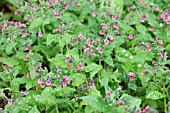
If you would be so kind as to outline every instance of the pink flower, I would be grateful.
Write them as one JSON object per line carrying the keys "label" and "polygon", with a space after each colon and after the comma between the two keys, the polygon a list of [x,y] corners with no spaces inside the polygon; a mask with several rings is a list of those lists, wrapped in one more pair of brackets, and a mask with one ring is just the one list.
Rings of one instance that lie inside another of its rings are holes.
{"label": "pink flower", "polygon": [[64,78],[63,79],[67,81],[69,80],[68,76],[66,75],[62,77]]}
{"label": "pink flower", "polygon": [[107,37],[111,40],[113,40],[113,37],[111,36]]}
{"label": "pink flower", "polygon": [[161,14],[161,18],[166,18],[166,15],[165,14]]}
{"label": "pink flower", "polygon": [[109,6],[112,7],[113,3],[114,2],[109,2]]}
{"label": "pink flower", "polygon": [[130,80],[130,81],[134,80],[135,74],[131,72],[129,72]]}
{"label": "pink flower", "polygon": [[33,69],[34,74],[35,73],[39,71],[37,69]]}
{"label": "pink flower", "polygon": [[162,56],[162,53],[160,52],[159,51],[158,56]]}
{"label": "pink flower", "polygon": [[9,68],[13,68],[13,66],[9,66]]}
{"label": "pink flower", "polygon": [[30,73],[27,73],[27,77],[30,77]]}
{"label": "pink flower", "polygon": [[78,67],[79,69],[83,69],[83,66],[79,64]]}
{"label": "pink flower", "polygon": [[150,106],[148,105],[146,106],[145,107],[146,112],[147,111],[150,110]]}
{"label": "pink flower", "polygon": [[88,46],[92,47],[94,45],[92,44],[94,43],[90,42],[89,41]]}
{"label": "pink flower", "polygon": [[8,104],[12,104],[13,100],[12,102],[12,99],[8,99]]}
{"label": "pink flower", "polygon": [[100,15],[100,16],[104,16],[104,12],[103,11]]}
{"label": "pink flower", "polygon": [[26,28],[26,24],[21,24],[19,25],[23,28]]}
{"label": "pink flower", "polygon": [[157,69],[157,67],[154,67],[155,72]]}
{"label": "pink flower", "polygon": [[101,31],[100,29],[100,35],[104,35],[105,33],[106,32],[102,29]]}
{"label": "pink flower", "polygon": [[97,55],[94,53],[92,53],[91,56],[95,57]]}
{"label": "pink flower", "polygon": [[114,23],[113,28],[118,30],[120,28],[115,24]]}
{"label": "pink flower", "polygon": [[89,43],[90,41],[91,43],[91,39],[89,37],[86,41]]}
{"label": "pink flower", "polygon": [[65,63],[66,62],[70,62],[70,59],[69,58],[71,57],[67,56],[66,57]]}
{"label": "pink flower", "polygon": [[103,49],[101,48],[100,47],[98,51],[101,55],[103,53]]}
{"label": "pink flower", "polygon": [[25,6],[28,6],[28,2],[25,2]]}
{"label": "pink flower", "polygon": [[43,88],[45,87],[45,84],[43,83],[39,85]]}
{"label": "pink flower", "polygon": [[92,15],[94,17],[96,17],[97,13],[95,12],[93,12]]}
{"label": "pink flower", "polygon": [[43,65],[41,64],[43,63],[39,62],[36,64],[40,67]]}
{"label": "pink flower", "polygon": [[128,75],[131,77],[135,77],[135,74],[133,72],[129,72]]}
{"label": "pink flower", "polygon": [[78,37],[79,40],[82,40],[83,38],[82,34],[79,34]]}
{"label": "pink flower", "polygon": [[112,93],[110,91],[106,91],[106,94],[109,95]]}
{"label": "pink flower", "polygon": [[143,108],[142,113],[146,113],[146,110],[144,109]]}
{"label": "pink flower", "polygon": [[56,3],[60,0],[54,0],[55,4]]}
{"label": "pink flower", "polygon": [[67,82],[62,82],[62,86],[63,88],[67,86]]}
{"label": "pink flower", "polygon": [[140,22],[144,22],[145,20],[145,18],[141,18],[140,21]]}
{"label": "pink flower", "polygon": [[107,46],[109,44],[109,40],[107,39],[105,39],[104,42]]}
{"label": "pink flower", "polygon": [[159,7],[157,6],[155,6],[155,11],[158,11],[159,9]]}
{"label": "pink flower", "polygon": [[92,49],[91,48],[90,53],[93,53],[95,51]]}
{"label": "pink flower", "polygon": [[71,64],[67,64],[67,67],[70,68],[71,68]]}
{"label": "pink flower", "polygon": [[145,46],[146,45],[148,47],[150,47],[150,43],[146,42]]}
{"label": "pink flower", "polygon": [[120,106],[122,105],[122,101],[120,100],[119,99],[117,103],[119,107]]}
{"label": "pink flower", "polygon": [[7,68],[6,64],[5,66],[4,64],[3,69],[6,70]]}
{"label": "pink flower", "polygon": [[145,14],[145,17],[148,18],[149,16],[149,14]]}
{"label": "pink flower", "polygon": [[38,37],[42,37],[43,36],[42,32],[39,32],[38,35]]}
{"label": "pink flower", "polygon": [[141,111],[139,110],[137,110],[136,113],[141,113]]}
{"label": "pink flower", "polygon": [[154,30],[152,26],[150,26],[149,29],[151,31],[153,31]]}
{"label": "pink flower", "polygon": [[18,13],[17,9],[15,12],[14,10],[14,14],[17,15]]}
{"label": "pink flower", "polygon": [[61,15],[59,14],[56,15],[57,18],[61,18]]}
{"label": "pink flower", "polygon": [[55,33],[59,32],[59,29],[55,29],[54,28],[53,33]]}
{"label": "pink flower", "polygon": [[141,74],[144,75],[148,72],[144,70],[142,70]]}
{"label": "pink flower", "polygon": [[41,84],[43,83],[43,79],[42,78],[38,78],[38,83]]}
{"label": "pink flower", "polygon": [[162,40],[158,40],[158,44],[163,44]]}
{"label": "pink flower", "polygon": [[165,52],[164,51],[164,55],[167,55],[169,53]]}
{"label": "pink flower", "polygon": [[116,15],[113,15],[112,18],[112,20],[116,20]]}
{"label": "pink flower", "polygon": [[128,39],[129,37],[129,39],[133,39],[133,35],[129,35]]}
{"label": "pink flower", "polygon": [[70,43],[73,45],[76,43],[74,41]]}
{"label": "pink flower", "polygon": [[148,47],[147,50],[150,51],[153,49],[150,47]]}
{"label": "pink flower", "polygon": [[96,85],[93,83],[92,82],[90,86],[94,87]]}
{"label": "pink flower", "polygon": [[36,11],[38,10],[38,6],[34,6],[33,10]]}
{"label": "pink flower", "polygon": [[58,70],[60,68],[57,66],[55,66],[56,70]]}
{"label": "pink flower", "polygon": [[47,80],[46,83],[47,86],[50,86],[51,85],[51,81],[49,80]]}
{"label": "pink flower", "polygon": [[77,5],[76,8],[80,8],[80,5]]}

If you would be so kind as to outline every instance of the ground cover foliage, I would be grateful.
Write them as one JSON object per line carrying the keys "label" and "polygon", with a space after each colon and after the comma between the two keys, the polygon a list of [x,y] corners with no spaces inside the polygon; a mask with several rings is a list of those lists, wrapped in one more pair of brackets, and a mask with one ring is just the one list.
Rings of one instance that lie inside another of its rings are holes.
{"label": "ground cover foliage", "polygon": [[18,113],[170,113],[170,61],[169,59],[170,55],[170,9],[169,11],[170,3],[166,0],[46,0],[30,0],[26,1],[22,0],[4,0],[3,3],[7,2],[11,4],[6,6],[11,10],[13,14],[4,13],[0,12],[0,23],[1,27],[0,38],[0,100],[1,112]]}

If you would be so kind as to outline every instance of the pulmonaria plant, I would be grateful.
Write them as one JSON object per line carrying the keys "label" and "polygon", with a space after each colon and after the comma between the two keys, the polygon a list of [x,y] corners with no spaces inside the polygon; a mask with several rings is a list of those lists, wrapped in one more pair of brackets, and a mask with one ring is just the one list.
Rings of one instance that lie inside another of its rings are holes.
{"label": "pulmonaria plant", "polygon": [[38,113],[42,112],[51,113],[67,112],[90,113],[133,113],[145,113],[170,112],[169,102],[170,86],[170,62],[169,58],[170,54],[170,41],[169,37],[170,11],[168,8],[168,3],[164,0],[155,1],[143,0],[132,1],[130,0],[107,0],[103,1],[89,0],[85,1],[81,0],[31,0],[26,2],[22,0],[16,0],[15,4],[11,2],[14,15],[11,19],[7,20],[5,15],[1,14],[0,21],[1,28],[0,37],[0,83],[2,83],[0,86],[0,99],[6,104],[3,107],[6,112],[21,112]]}

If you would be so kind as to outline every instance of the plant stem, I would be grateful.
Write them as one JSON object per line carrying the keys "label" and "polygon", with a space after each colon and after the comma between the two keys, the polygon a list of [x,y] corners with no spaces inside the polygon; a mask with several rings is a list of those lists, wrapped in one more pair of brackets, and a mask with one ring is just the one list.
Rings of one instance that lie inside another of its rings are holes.
{"label": "plant stem", "polygon": [[56,109],[56,113],[59,113],[58,107],[56,102],[56,107],[55,105]]}
{"label": "plant stem", "polygon": [[[166,100],[166,96],[164,98],[164,107],[165,113],[167,113],[167,107]],[[165,93],[165,90],[163,88],[163,94],[166,95]]]}

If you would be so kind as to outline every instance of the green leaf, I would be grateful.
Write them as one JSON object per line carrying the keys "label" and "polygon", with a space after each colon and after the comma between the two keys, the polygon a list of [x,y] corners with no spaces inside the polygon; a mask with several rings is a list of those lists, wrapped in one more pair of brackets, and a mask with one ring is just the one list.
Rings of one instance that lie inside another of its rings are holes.
{"label": "green leaf", "polygon": [[23,56],[25,56],[25,53],[23,52],[17,52],[16,57],[20,59],[23,59]]}
{"label": "green leaf", "polygon": [[13,57],[9,58],[5,58],[3,59],[3,63],[9,66],[14,66],[19,64],[19,60],[17,58]]}
{"label": "green leaf", "polygon": [[79,60],[79,54],[78,49],[74,48],[72,49],[67,51],[66,55],[71,56],[72,56],[77,63]]}
{"label": "green leaf", "polygon": [[163,94],[157,91],[150,91],[146,96],[146,98],[149,98],[155,100],[160,99],[165,97],[166,95]]}
{"label": "green leaf", "polygon": [[114,67],[113,60],[111,56],[109,55],[104,57],[103,56],[103,60],[109,65],[113,67]]}
{"label": "green leaf", "polygon": [[163,43],[169,43],[170,42],[170,38],[168,38],[167,33],[168,32],[156,32],[154,33],[155,35],[156,36],[162,40],[163,40]]}
{"label": "green leaf", "polygon": [[139,41],[146,42],[150,41],[148,42],[154,42],[154,40],[150,34],[148,33],[140,33],[135,36],[138,38],[135,38]]}
{"label": "green leaf", "polygon": [[35,18],[30,25],[29,30],[31,30],[41,26],[42,22],[42,18]]}
{"label": "green leaf", "polygon": [[147,101],[148,105],[152,106],[152,108],[156,109],[158,107],[157,102],[156,100],[149,100]]}
{"label": "green leaf", "polygon": [[26,82],[26,78],[24,77],[20,78],[14,78],[11,82],[11,86],[14,91],[19,91],[19,86],[20,84],[24,84]]}
{"label": "green leaf", "polygon": [[65,68],[67,67],[67,63],[65,61],[65,56],[61,54],[57,54],[56,57],[49,60],[52,64],[52,66],[57,65],[62,67]]}
{"label": "green leaf", "polygon": [[37,85],[37,79],[32,79],[34,80],[29,79],[31,80],[27,80],[26,83],[26,89],[28,90],[33,87]]}
{"label": "green leaf", "polygon": [[112,43],[108,45],[104,48],[103,55],[103,56],[107,56],[111,54],[114,48],[118,48],[119,46],[125,42],[125,41],[124,37],[120,36],[116,36],[113,38],[117,41],[115,42],[110,42]]}
{"label": "green leaf", "polygon": [[68,23],[72,21],[73,21],[73,20],[70,15],[70,13],[67,13],[67,12],[63,14],[61,18],[62,21]]}
{"label": "green leaf", "polygon": [[47,19],[43,20],[44,25],[46,25],[50,24],[50,18],[45,18]]}
{"label": "green leaf", "polygon": [[132,81],[128,83],[128,88],[132,89],[132,90],[136,91],[137,87],[137,84],[136,86],[135,81]]}
{"label": "green leaf", "polygon": [[40,112],[35,105],[28,113],[40,113]]}
{"label": "green leaf", "polygon": [[72,74],[70,77],[69,75],[70,79],[71,81],[72,79],[72,85],[74,86],[78,86],[80,85],[84,82],[84,78],[85,79],[83,74],[79,73],[74,73],[76,74]]}
{"label": "green leaf", "polygon": [[139,52],[138,50],[136,54],[138,55],[134,56],[135,57],[131,60],[134,62],[139,63],[143,63],[145,61],[152,61],[152,58],[155,56],[153,55],[155,54],[151,53],[141,50],[139,50]]}
{"label": "green leaf", "polygon": [[146,31],[145,25],[144,27],[142,24],[137,24],[136,27],[138,31],[139,32],[144,34]]}
{"label": "green leaf", "polygon": [[5,51],[6,49],[6,52],[11,52],[14,47],[15,47],[16,43],[11,43],[7,44]]}
{"label": "green leaf", "polygon": [[53,42],[58,42],[58,37],[55,35],[49,34],[47,35],[46,44],[49,45]]}
{"label": "green leaf", "polygon": [[93,63],[89,64],[89,65],[85,67],[85,71],[88,72],[90,72],[90,78],[94,78],[92,77],[95,76],[96,72],[97,74],[99,70],[100,71],[102,68],[102,66],[100,65],[94,64],[96,63]]}
{"label": "green leaf", "polygon": [[[112,7],[108,7],[106,8],[112,11],[116,9],[117,8],[119,8],[120,13],[122,13],[124,5],[124,0],[111,0],[113,4]],[[102,8],[102,5],[101,6]]]}
{"label": "green leaf", "polygon": [[62,96],[70,93],[76,91],[74,88],[66,87],[62,88],[60,88],[56,90],[56,95],[58,96]]}
{"label": "green leaf", "polygon": [[87,107],[86,105],[85,112],[86,113],[93,113],[94,110],[93,107],[92,107],[88,105]]}
{"label": "green leaf", "polygon": [[79,98],[82,99],[87,102],[87,104],[93,108],[93,109],[98,111],[101,112],[106,112],[107,111],[109,107],[105,101],[103,100],[102,99],[100,96],[96,95],[87,95],[89,96],[84,96]]}
{"label": "green leaf", "polygon": [[136,108],[136,110],[140,110],[140,105],[142,100],[131,96],[127,94],[125,94],[121,96],[120,99],[120,100],[124,101],[125,99],[127,101],[131,108]]}
{"label": "green leaf", "polygon": [[126,32],[130,34],[134,34],[135,33],[135,29],[126,24],[122,22],[118,22],[118,26],[121,26],[119,27],[125,31],[123,32]]}
{"label": "green leaf", "polygon": [[38,61],[42,61],[43,58],[42,57],[39,53],[34,53],[31,58],[36,64]]}
{"label": "green leaf", "polygon": [[53,91],[54,92],[52,88],[48,87],[47,87],[42,91],[41,96],[42,99],[45,98],[49,97],[52,93],[53,95]]}

